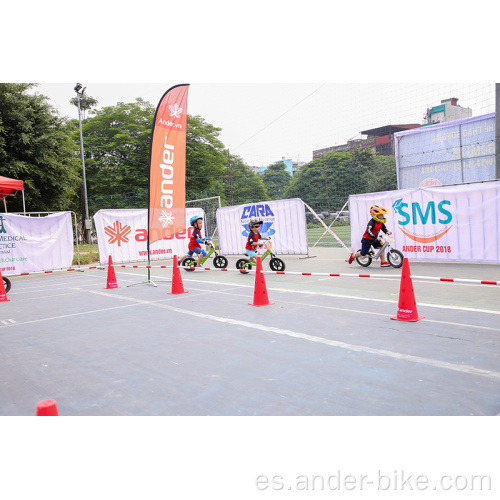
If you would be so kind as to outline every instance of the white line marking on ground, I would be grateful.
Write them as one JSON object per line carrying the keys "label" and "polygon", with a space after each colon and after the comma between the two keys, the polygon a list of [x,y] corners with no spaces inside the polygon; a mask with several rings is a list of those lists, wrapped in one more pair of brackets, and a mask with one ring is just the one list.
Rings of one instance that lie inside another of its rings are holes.
{"label": "white line marking on ground", "polygon": [[[389,314],[378,312],[345,308],[315,304],[308,303],[306,304],[299,302],[287,301],[285,300],[280,302],[287,304],[299,305],[303,306],[321,308],[332,310],[355,313],[356,314],[363,314],[379,316],[387,318]],[[467,324],[437,320],[434,320],[426,318],[425,321],[434,323],[450,325],[451,326],[455,326],[493,331],[500,331],[500,328],[496,328],[476,325],[474,324]],[[216,291],[212,293],[226,294],[231,295],[230,293],[223,291]],[[393,314],[395,315],[397,311]]]}
{"label": "white line marking on ground", "polygon": [[[366,297],[361,297],[354,295],[336,294],[327,292],[287,289],[281,288],[267,287],[267,291],[275,291],[291,293],[300,293],[304,294],[343,298],[393,304],[398,304],[398,300],[381,299]],[[422,302],[417,302],[417,306],[437,308],[484,313],[500,315],[500,311],[484,309],[479,309],[456,306],[434,304]],[[254,288],[254,282],[248,285],[206,280],[187,279],[183,279],[183,281],[191,282],[206,283],[230,286],[239,287]],[[125,274],[135,274],[133,273],[122,273]],[[161,279],[159,278],[152,278],[153,279]]]}
{"label": "white line marking on ground", "polygon": [[309,341],[358,352],[368,353],[400,360],[422,364],[439,368],[451,370],[464,373],[471,375],[477,375],[489,378],[500,379],[500,373],[488,370],[481,369],[468,365],[459,365],[429,358],[411,355],[380,349],[373,348],[337,341],[302,333],[235,319],[221,317],[195,311],[182,309],[177,307],[159,303],[146,301],[129,297],[124,297],[103,292],[93,292],[98,294],[132,301],[138,303],[151,305],[169,310],[178,313],[196,317],[206,320],[211,320],[219,322],[263,331],[269,333],[273,333]]}
{"label": "white line marking on ground", "polygon": [[23,325],[36,323],[53,320],[73,317],[83,315],[113,310],[120,309],[128,307],[131,307],[135,305],[140,305],[137,303],[133,304],[129,304],[121,306],[118,306],[101,309],[86,311],[64,315],[57,316],[53,317],[44,318],[11,324],[3,326],[0,326],[0,329],[15,326],[23,326]]}

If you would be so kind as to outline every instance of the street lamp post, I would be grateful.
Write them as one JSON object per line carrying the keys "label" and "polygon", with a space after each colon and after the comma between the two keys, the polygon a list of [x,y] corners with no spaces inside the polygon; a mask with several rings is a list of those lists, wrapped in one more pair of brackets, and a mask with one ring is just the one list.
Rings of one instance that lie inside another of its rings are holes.
{"label": "street lamp post", "polygon": [[83,180],[84,193],[85,213],[86,217],[85,222],[85,229],[86,239],[87,243],[91,243],[90,238],[91,221],[89,217],[87,194],[86,177],[84,155],[83,146],[82,125],[81,114],[80,99],[80,95],[84,96],[83,95],[86,87],[82,87],[81,83],[77,83],[74,89],[77,95],[78,112],[79,122],[80,144],[80,151],[82,164]]}

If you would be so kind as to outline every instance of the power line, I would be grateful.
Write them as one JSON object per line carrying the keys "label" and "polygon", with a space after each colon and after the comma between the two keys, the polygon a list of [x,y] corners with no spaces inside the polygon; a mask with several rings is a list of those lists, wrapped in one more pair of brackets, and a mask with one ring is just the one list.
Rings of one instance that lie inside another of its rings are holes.
{"label": "power line", "polygon": [[260,130],[254,134],[246,140],[234,148],[232,148],[232,152],[233,151],[252,139],[253,138],[285,115],[300,104],[322,88],[322,87],[326,85],[326,83],[324,83],[307,96],[283,113]]}

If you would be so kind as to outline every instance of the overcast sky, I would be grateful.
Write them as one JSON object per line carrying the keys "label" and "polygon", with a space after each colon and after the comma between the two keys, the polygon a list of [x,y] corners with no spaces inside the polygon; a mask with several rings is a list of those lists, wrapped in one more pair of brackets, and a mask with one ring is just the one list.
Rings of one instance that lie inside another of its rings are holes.
{"label": "overcast sky", "polygon": [[[426,108],[440,104],[441,100],[457,96],[459,105],[471,108],[474,116],[494,111],[494,84],[459,83],[453,84],[433,83],[403,84],[369,83],[274,83],[264,84],[192,83],[189,90],[188,114],[202,116],[207,122],[222,129],[220,138],[231,153],[241,156],[248,165],[264,166],[283,158],[306,162],[312,160],[314,150],[345,143],[352,138],[360,138],[363,130],[390,124],[422,123]],[[156,106],[163,93],[174,84],[190,82],[151,83],[90,83],[81,81],[86,88],[86,93],[99,101],[98,108],[115,105],[119,102],[133,102],[140,97]],[[36,92],[46,95],[63,116],[78,118],[77,108],[68,103],[75,95],[74,88],[76,81],[67,83],[44,83],[36,88]]]}

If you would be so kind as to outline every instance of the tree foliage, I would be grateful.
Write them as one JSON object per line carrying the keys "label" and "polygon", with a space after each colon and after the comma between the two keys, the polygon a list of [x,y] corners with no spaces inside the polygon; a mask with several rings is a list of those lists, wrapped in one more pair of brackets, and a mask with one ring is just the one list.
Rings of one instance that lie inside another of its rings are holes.
{"label": "tree foliage", "polygon": [[[80,110],[82,113],[82,118],[85,119],[86,117],[86,112],[90,110],[98,105],[98,101],[94,98],[86,94],[80,95]],[[74,97],[68,102],[78,108],[78,98]]]}
{"label": "tree foliage", "polygon": [[236,205],[268,200],[270,199],[267,192],[265,185],[261,177],[255,174],[253,170],[243,162],[239,156],[231,155],[228,176],[227,202],[231,205]]}
{"label": "tree foliage", "polygon": [[[154,106],[138,97],[134,103],[119,103],[114,106],[91,112],[92,116],[83,123],[83,135],[89,202],[89,210],[94,213],[100,208],[134,208],[147,206],[147,197],[151,133],[155,110]],[[186,199],[196,199],[219,195],[224,189],[224,180],[226,175],[224,147],[219,138],[220,129],[206,122],[202,117],[188,115],[187,120],[186,151]],[[74,139],[76,144],[79,138],[75,129]]]}
{"label": "tree foliage", "polygon": [[227,160],[223,143],[219,140],[220,129],[208,123],[200,116],[194,116],[188,115],[187,124],[186,147],[186,199],[197,199],[214,196],[219,196],[224,190],[224,181],[227,172],[225,167]]}
{"label": "tree foliage", "polygon": [[[119,102],[115,106],[107,107],[97,111],[92,111],[93,116],[85,121],[82,126],[85,158],[88,197],[93,208],[95,200],[105,197],[120,195],[125,195],[122,202],[112,208],[135,208],[139,206],[145,206],[145,195],[148,185],[148,172],[151,129],[155,111],[150,103],[137,98],[135,103],[127,103]],[[136,201],[137,205],[131,202],[129,197],[139,191],[141,194]],[[74,136],[75,144],[79,142],[79,137],[76,130]]]}
{"label": "tree foliage", "polygon": [[378,155],[373,157],[373,167],[367,174],[368,192],[377,192],[397,190],[397,178],[396,161],[394,156],[380,156]]}
{"label": "tree foliage", "polygon": [[[71,126],[64,120],[59,117],[55,109],[50,106],[47,97],[38,94],[32,95],[26,93],[36,84],[14,83],[0,83],[0,175],[24,181],[26,207],[27,211],[54,211],[74,209],[77,191],[81,184],[81,177],[79,163],[71,137]],[[16,196],[8,201],[9,211],[22,211],[22,196]]]}
{"label": "tree foliage", "polygon": [[269,165],[261,175],[261,177],[266,187],[270,199],[275,200],[282,199],[286,190],[292,179],[290,173],[286,171],[286,164],[282,162],[280,162]]}
{"label": "tree foliage", "polygon": [[285,197],[300,197],[314,208],[331,211],[340,209],[348,199],[349,195],[363,193],[396,189],[395,178],[395,157],[386,157],[376,156],[370,148],[363,150],[359,149],[352,153],[344,152],[338,152],[330,153],[305,165],[301,169],[293,178],[285,192]]}

